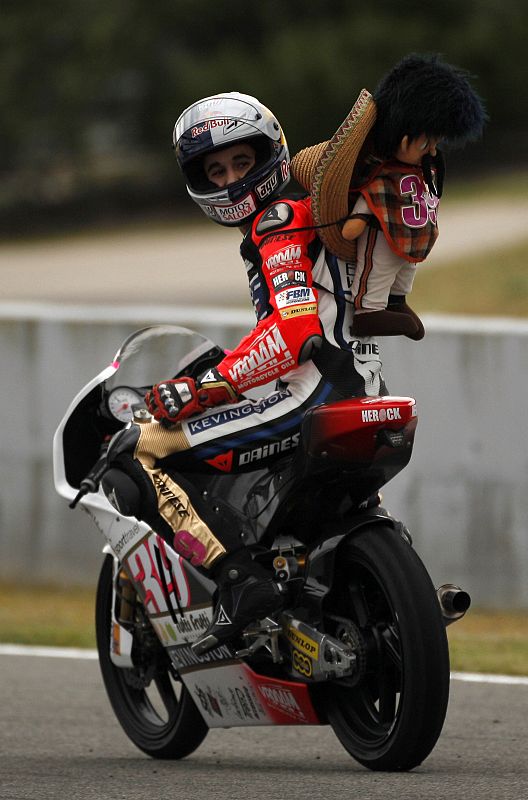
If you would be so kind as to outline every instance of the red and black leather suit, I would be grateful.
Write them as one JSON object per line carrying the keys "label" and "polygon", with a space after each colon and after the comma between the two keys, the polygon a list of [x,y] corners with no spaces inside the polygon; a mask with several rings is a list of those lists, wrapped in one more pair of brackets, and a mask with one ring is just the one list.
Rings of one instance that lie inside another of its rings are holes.
{"label": "red and black leather suit", "polygon": [[[354,309],[350,291],[355,265],[341,261],[325,251],[314,227],[309,198],[297,199],[280,198],[256,217],[240,246],[258,324],[216,367],[214,376],[229,383],[241,398],[238,402],[209,408],[203,413],[188,418],[167,429],[155,422],[133,426],[128,435],[128,452],[132,440],[135,465],[141,464],[144,488],[149,487],[151,508],[157,505],[157,513],[176,535],[175,546],[185,555],[207,568],[219,557],[239,545],[237,528],[228,512],[212,514],[209,505],[184,476],[189,472],[239,473],[261,468],[274,459],[286,456],[298,446],[301,421],[306,410],[320,403],[352,396],[385,394],[377,342],[371,338],[358,339],[351,334]],[[115,459],[120,460],[123,447],[113,447]],[[265,391],[256,399],[254,390],[267,384]],[[242,396],[251,389],[251,397]]]}

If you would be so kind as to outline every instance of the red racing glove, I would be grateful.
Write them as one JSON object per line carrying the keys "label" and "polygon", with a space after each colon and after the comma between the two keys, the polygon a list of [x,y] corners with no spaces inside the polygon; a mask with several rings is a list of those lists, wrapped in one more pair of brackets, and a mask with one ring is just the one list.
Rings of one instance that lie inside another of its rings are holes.
{"label": "red racing glove", "polygon": [[206,409],[217,405],[236,402],[238,395],[234,389],[216,369],[212,369],[196,381],[192,378],[188,377],[167,380],[152,387],[145,397],[145,401],[150,412],[156,420],[175,423],[195,414],[200,413]]}

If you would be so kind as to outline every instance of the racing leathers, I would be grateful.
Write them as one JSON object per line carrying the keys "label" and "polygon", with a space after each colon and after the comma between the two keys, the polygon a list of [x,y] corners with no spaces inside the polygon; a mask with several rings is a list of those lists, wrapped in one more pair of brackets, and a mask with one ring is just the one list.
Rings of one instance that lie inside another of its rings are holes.
{"label": "racing leathers", "polygon": [[[354,338],[351,333],[354,308],[351,290],[355,267],[325,251],[313,223],[310,198],[297,199],[280,198],[256,217],[241,246],[257,321],[255,328],[212,369],[200,377],[203,383],[227,383],[240,398],[237,402],[220,405],[166,427],[155,421],[132,425],[110,445],[109,464],[120,466],[141,483],[142,505],[135,515],[145,519],[161,535],[167,535],[177,551],[196,565],[209,570],[217,561],[243,546],[240,537],[245,522],[234,517],[219,498],[205,497],[186,477],[193,472],[240,473],[264,467],[271,461],[292,454],[299,443],[301,421],[306,410],[314,405],[353,396],[386,394],[377,342],[371,338]],[[259,397],[252,391],[268,385]]]}

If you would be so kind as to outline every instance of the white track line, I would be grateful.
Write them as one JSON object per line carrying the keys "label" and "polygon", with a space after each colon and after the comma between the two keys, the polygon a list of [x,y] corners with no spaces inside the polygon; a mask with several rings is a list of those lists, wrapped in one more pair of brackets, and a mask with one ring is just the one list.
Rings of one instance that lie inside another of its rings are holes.
{"label": "white track line", "polygon": [[[93,649],[69,648],[0,644],[0,655],[30,656],[97,660],[98,656],[97,651]],[[528,685],[528,676],[512,676],[495,674],[455,672],[451,673],[451,679],[468,682],[513,685]]]}
{"label": "white track line", "polygon": [[528,676],[514,676],[495,674],[475,673],[453,672],[451,674],[451,678],[457,680],[469,682],[487,683],[494,684],[521,685],[528,685]]}
{"label": "white track line", "polygon": [[93,649],[69,648],[19,645],[15,644],[0,644],[0,655],[33,656],[46,657],[67,658],[93,660],[97,660],[98,656],[97,651]]}

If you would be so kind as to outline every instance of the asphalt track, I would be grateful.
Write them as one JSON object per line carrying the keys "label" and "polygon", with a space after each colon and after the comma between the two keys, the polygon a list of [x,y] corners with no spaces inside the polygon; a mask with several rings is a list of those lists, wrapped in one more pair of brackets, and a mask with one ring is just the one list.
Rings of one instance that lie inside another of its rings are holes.
{"label": "asphalt track", "polygon": [[152,800],[239,800],[243,798],[296,799],[330,798],[428,800],[524,800],[528,795],[528,762],[526,752],[528,681],[492,683],[453,679],[448,717],[442,735],[432,755],[414,772],[402,774],[369,773],[347,755],[329,728],[286,728],[232,729],[211,732],[197,751],[181,762],[161,762],[148,759],[129,742],[114,718],[104,691],[96,659],[13,655],[0,648],[0,800],[49,800],[59,798],[118,800],[125,798]]}

